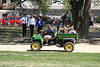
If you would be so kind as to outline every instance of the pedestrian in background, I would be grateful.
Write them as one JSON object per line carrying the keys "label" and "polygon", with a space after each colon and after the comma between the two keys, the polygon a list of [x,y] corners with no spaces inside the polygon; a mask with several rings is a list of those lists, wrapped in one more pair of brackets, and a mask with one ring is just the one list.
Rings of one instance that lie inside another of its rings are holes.
{"label": "pedestrian in background", "polygon": [[68,25],[69,14],[70,13],[66,12],[65,17],[65,26],[69,27],[68,26],[67,23]]}
{"label": "pedestrian in background", "polygon": [[40,30],[42,30],[44,23],[43,25],[43,21],[39,15],[37,22],[36,23],[37,30],[39,34]]}
{"label": "pedestrian in background", "polygon": [[65,20],[63,19],[65,19],[65,15],[63,14],[61,18],[62,20],[62,27],[66,26],[63,24],[65,24]]}
{"label": "pedestrian in background", "polygon": [[27,14],[25,14],[25,16],[21,18],[22,24],[23,33],[23,37],[27,36],[26,35],[26,26],[28,19],[27,18]]}
{"label": "pedestrian in background", "polygon": [[32,14],[28,22],[28,26],[30,27],[30,35],[32,38],[34,30],[35,23],[36,25],[35,19],[33,15]]}
{"label": "pedestrian in background", "polygon": [[94,19],[93,24],[93,28],[95,26],[96,20],[95,13],[93,16]]}
{"label": "pedestrian in background", "polygon": [[55,26],[56,20],[54,16],[53,19],[53,26]]}
{"label": "pedestrian in background", "polygon": [[71,26],[72,20],[73,22],[72,18],[72,14],[69,15],[68,23],[68,27]]}
{"label": "pedestrian in background", "polygon": [[92,13],[90,16],[90,26],[92,29],[93,25],[94,18]]}

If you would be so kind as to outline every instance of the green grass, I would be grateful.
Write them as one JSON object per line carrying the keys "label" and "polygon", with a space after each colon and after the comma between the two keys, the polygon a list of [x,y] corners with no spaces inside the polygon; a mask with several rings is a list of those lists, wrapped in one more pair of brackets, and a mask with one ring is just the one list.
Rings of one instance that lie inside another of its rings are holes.
{"label": "green grass", "polygon": [[100,67],[100,53],[74,53],[58,52],[32,52],[34,51],[26,52],[18,52],[4,51],[0,51],[0,67]]}

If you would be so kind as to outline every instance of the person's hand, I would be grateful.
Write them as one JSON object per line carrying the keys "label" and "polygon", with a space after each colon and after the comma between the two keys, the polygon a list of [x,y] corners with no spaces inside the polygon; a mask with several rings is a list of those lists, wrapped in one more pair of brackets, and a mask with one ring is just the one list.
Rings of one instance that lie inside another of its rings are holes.
{"label": "person's hand", "polygon": [[44,30],[40,30],[40,32],[44,32]]}
{"label": "person's hand", "polygon": [[38,28],[38,26],[35,26],[35,28]]}
{"label": "person's hand", "polygon": [[44,33],[47,33],[45,30]]}
{"label": "person's hand", "polygon": [[71,21],[73,21],[72,18]]}

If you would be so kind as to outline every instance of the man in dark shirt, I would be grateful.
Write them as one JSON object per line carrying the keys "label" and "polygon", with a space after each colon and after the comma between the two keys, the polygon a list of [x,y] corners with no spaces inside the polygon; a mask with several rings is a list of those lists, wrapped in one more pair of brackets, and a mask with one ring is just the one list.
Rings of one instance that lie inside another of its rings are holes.
{"label": "man in dark shirt", "polygon": [[44,38],[47,43],[48,43],[48,40],[52,38],[54,38],[55,34],[53,29],[52,29],[50,25],[47,25],[47,29],[49,29],[43,33],[47,33],[49,35],[45,35]]}

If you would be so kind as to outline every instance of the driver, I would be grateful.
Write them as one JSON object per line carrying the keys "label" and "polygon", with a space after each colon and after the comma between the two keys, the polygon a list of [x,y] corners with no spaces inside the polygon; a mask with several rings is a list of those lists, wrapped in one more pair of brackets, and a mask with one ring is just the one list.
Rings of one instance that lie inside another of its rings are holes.
{"label": "driver", "polygon": [[44,38],[48,45],[48,40],[52,38],[54,38],[55,34],[53,29],[52,29],[50,25],[47,25],[47,31],[43,32],[48,34],[49,35],[45,35]]}

